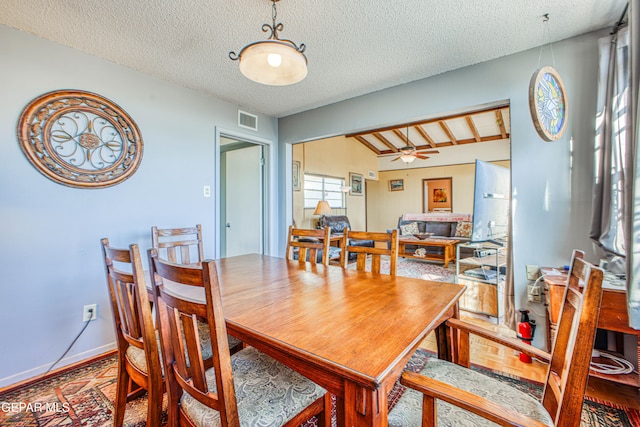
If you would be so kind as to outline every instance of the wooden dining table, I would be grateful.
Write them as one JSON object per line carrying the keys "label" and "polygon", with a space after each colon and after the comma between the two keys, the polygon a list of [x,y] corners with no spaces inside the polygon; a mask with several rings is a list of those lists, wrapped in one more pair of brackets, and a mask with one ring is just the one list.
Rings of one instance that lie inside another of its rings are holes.
{"label": "wooden dining table", "polygon": [[[413,353],[428,334],[438,328],[441,356],[448,357],[447,332],[442,321],[457,315],[457,301],[465,289],[462,285],[371,273],[312,263],[302,264],[282,258],[252,254],[216,260],[223,306],[228,332],[314,381],[336,396],[338,426],[387,426],[387,395]],[[179,285],[167,286],[167,290],[196,302],[204,302],[203,289]]]}

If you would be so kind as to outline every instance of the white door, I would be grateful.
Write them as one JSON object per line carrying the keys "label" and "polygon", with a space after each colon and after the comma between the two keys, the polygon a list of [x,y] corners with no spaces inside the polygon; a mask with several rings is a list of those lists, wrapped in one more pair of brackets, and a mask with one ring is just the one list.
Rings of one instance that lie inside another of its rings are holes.
{"label": "white door", "polygon": [[264,245],[263,230],[263,222],[264,214],[263,203],[264,199],[263,194],[264,183],[263,178],[263,146],[242,144],[241,148],[224,151],[221,156],[222,187],[221,214],[223,223],[221,229],[223,234],[221,242],[222,257],[228,257],[252,253],[262,254]]}

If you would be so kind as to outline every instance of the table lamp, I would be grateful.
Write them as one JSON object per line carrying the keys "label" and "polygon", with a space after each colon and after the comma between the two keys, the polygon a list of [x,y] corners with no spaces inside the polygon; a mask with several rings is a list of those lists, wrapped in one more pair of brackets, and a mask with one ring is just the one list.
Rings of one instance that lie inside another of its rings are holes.
{"label": "table lamp", "polygon": [[328,202],[323,200],[322,200],[318,202],[314,212],[313,211],[313,215],[331,215],[332,213],[331,208]]}
{"label": "table lamp", "polygon": [[[322,200],[318,202],[316,207],[313,213],[313,215],[319,215],[320,217],[324,216],[325,215],[331,215],[332,213],[331,208],[328,202],[323,200]],[[316,226],[318,229],[320,226],[320,218],[317,223]]]}

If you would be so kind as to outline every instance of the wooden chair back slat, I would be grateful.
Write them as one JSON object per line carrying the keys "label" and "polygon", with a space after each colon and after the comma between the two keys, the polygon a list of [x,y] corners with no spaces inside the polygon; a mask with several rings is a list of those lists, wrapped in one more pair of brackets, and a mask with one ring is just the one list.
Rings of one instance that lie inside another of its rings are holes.
{"label": "wooden chair back slat", "polygon": [[[390,269],[389,274],[395,277],[397,269],[398,247],[398,230],[394,229],[389,233],[375,232],[353,231],[346,229],[343,234],[341,248],[342,248],[340,261],[342,266],[346,267],[349,259],[349,253],[357,253],[356,268],[359,271],[365,271],[367,256],[371,256],[371,273],[380,274],[382,256],[389,256],[390,260]],[[373,247],[349,245],[351,240],[366,240],[375,242]]]}
{"label": "wooden chair back slat", "polygon": [[603,271],[584,261],[584,252],[574,251],[572,258],[565,295],[552,352],[547,381],[542,398],[543,403],[557,426],[579,426],[582,406],[588,380],[591,356],[596,331],[602,291]]}
{"label": "wooden chair back slat", "polygon": [[[169,396],[169,425],[178,425],[178,414],[179,402],[183,392],[187,392],[198,401],[219,411],[223,426],[239,426],[230,354],[225,321],[223,313],[215,262],[210,260],[203,261],[199,267],[177,265],[160,259],[156,250],[151,249],[149,253],[149,265],[158,303],[159,322]],[[215,372],[217,393],[211,392],[207,387],[205,369],[209,365],[205,362],[202,352],[197,324],[198,320],[207,322],[210,332],[213,357],[213,368]],[[166,291],[164,281],[170,281],[181,285],[200,286],[204,288],[206,304],[198,304],[174,295]]]}
{"label": "wooden chair back slat", "polygon": [[192,227],[159,229],[156,225],[152,227],[152,248],[157,249],[160,257],[173,263],[187,265],[196,264],[200,262],[204,259],[204,251],[201,224]]}
{"label": "wooden chair back slat", "polygon": [[[286,252],[286,258],[293,260],[295,256],[294,248],[297,248],[298,256],[298,260],[301,264],[308,261],[316,264],[319,251],[322,251],[321,263],[328,266],[329,260],[330,236],[330,228],[326,227],[323,229],[300,229],[290,226],[288,234]],[[313,241],[310,239],[317,239],[317,241]]]}
{"label": "wooden chair back slat", "polygon": [[[118,351],[118,367],[116,401],[114,417],[114,426],[119,427],[123,424],[126,402],[140,394],[138,389],[129,390],[131,381],[148,392],[148,404],[147,425],[151,427],[160,426],[164,386],[157,340],[152,312],[152,305],[148,295],[140,253],[137,245],[130,245],[128,249],[119,249],[111,246],[105,237],[101,242],[109,295],[113,315]],[[130,362],[126,355],[130,345],[143,350],[147,368],[145,373]]]}

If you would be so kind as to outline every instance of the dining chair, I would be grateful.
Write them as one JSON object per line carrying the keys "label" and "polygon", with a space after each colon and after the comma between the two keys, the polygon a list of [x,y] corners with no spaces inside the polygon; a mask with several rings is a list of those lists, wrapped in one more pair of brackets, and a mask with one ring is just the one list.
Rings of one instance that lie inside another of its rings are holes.
{"label": "dining chair", "polygon": [[201,224],[198,224],[193,227],[177,228],[167,228],[161,229],[156,226],[152,226],[152,247],[157,249],[162,258],[174,263],[181,264],[194,264],[200,262],[204,259],[204,254],[202,232]]}
{"label": "dining chair", "polygon": [[[343,267],[347,266],[350,252],[357,254],[356,263],[357,270],[362,271],[366,271],[367,258],[369,254],[371,257],[371,273],[380,274],[381,258],[384,254],[390,257],[390,269],[389,274],[395,277],[397,268],[398,248],[398,230],[394,229],[389,232],[375,232],[353,231],[346,229],[342,237],[340,263]],[[366,240],[375,242],[373,247],[354,245],[350,245],[351,240],[359,241]]]}
{"label": "dining chair", "polygon": [[145,390],[148,394],[147,413],[147,426],[160,426],[164,388],[159,345],[153,320],[151,304],[148,297],[139,249],[137,245],[130,245],[129,249],[120,249],[110,246],[108,238],[101,239],[108,288],[113,315],[117,345],[117,374],[116,399],[114,411],[114,426],[119,427],[123,425],[125,410],[127,402],[143,394]]}
{"label": "dining chair", "polygon": [[[298,426],[316,415],[320,426],[328,427],[330,423],[331,403],[330,394],[316,384],[252,347],[248,347],[231,356],[226,338],[227,334],[215,262],[210,260],[203,261],[200,267],[181,266],[161,260],[153,248],[149,253],[150,270],[158,303],[158,311],[169,404],[169,427],[201,425],[238,426]],[[207,368],[199,344],[198,319],[205,319],[210,328],[214,362],[212,367]],[[203,286],[206,304],[198,304],[166,289],[167,281],[174,285]]]}
{"label": "dining chair", "polygon": [[319,262],[328,266],[330,255],[330,228],[326,227],[322,229],[300,229],[290,225],[288,234],[286,250],[286,257],[292,260],[296,259],[301,263],[310,262],[317,263]]}
{"label": "dining chair", "polygon": [[[198,265],[204,258],[203,240],[201,224],[197,224],[193,227],[177,228],[169,228],[161,229],[156,226],[152,226],[152,247],[158,251],[159,257],[173,263],[184,265]],[[230,335],[228,338],[230,347],[232,352],[239,351],[244,345],[240,340]]]}
{"label": "dining chair", "polygon": [[[572,258],[566,291],[553,347],[550,354],[515,339],[497,336],[485,329],[456,319],[450,319],[447,323],[452,329],[454,338],[453,353],[456,364],[437,359],[430,359],[420,373],[402,373],[401,383],[409,387],[389,414],[389,427],[395,427],[451,425],[482,426],[492,425],[576,427],[580,425],[582,407],[587,383],[602,291],[603,271],[583,260],[584,254],[580,251],[574,251]],[[470,369],[469,333],[491,340],[549,363],[547,378],[541,402],[526,394],[506,384]]]}

